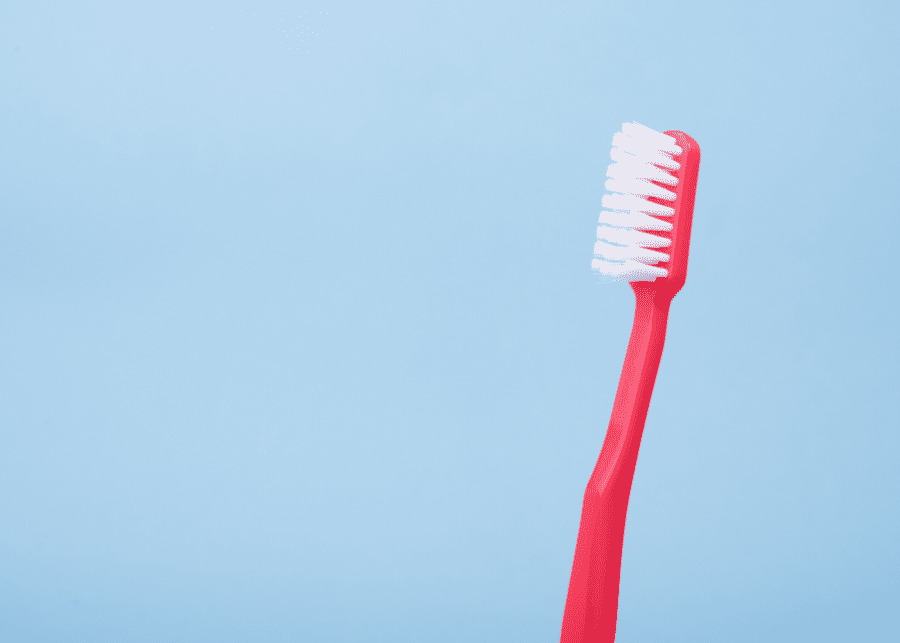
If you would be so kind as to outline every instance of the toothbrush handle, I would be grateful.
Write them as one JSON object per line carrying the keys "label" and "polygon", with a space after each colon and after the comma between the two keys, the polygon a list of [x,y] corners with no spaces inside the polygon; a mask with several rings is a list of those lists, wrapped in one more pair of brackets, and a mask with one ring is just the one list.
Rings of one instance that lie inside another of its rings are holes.
{"label": "toothbrush handle", "polygon": [[613,643],[615,638],[622,550],[627,509],[632,482],[645,421],[664,344],[669,308],[674,293],[659,289],[646,282],[632,282],[636,299],[635,318],[609,426],[598,461],[587,485],[562,626],[561,643]]}

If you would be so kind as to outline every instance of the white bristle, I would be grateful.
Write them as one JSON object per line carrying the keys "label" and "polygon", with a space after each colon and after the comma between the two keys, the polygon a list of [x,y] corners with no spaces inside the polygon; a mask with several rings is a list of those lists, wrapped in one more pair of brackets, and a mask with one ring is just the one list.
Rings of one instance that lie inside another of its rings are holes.
{"label": "white bristle", "polygon": [[603,260],[615,262],[625,261],[629,259],[649,264],[657,263],[661,261],[668,261],[669,255],[651,249],[638,246],[625,246],[608,243],[602,240],[598,240],[594,247],[594,253],[595,257]]}
{"label": "white bristle", "polygon": [[611,178],[630,178],[638,176],[643,179],[651,179],[669,185],[677,185],[677,179],[667,172],[650,163],[657,163],[655,159],[651,160],[632,155],[619,148],[613,148],[610,156],[616,163],[610,166],[606,175]]}
{"label": "white bristle", "polygon": [[667,247],[671,245],[671,241],[669,239],[630,228],[624,228],[601,225],[597,231],[597,238],[606,242],[624,246],[635,246],[647,248],[656,248]]}
{"label": "white bristle", "polygon": [[603,225],[619,228],[629,228],[635,230],[646,230],[667,232],[673,229],[672,223],[658,219],[640,212],[627,212],[603,211],[600,216],[598,222]]}
{"label": "white bristle", "polygon": [[650,249],[668,247],[671,242],[667,239],[642,231],[670,231],[673,227],[670,222],[655,218],[659,216],[668,217],[674,214],[673,208],[651,202],[646,198],[654,197],[667,201],[675,201],[675,193],[650,181],[656,181],[674,189],[678,180],[665,170],[679,170],[680,164],[672,158],[683,152],[676,143],[676,139],[636,123],[624,123],[621,132],[615,134],[610,155],[614,163],[608,167],[606,187],[612,194],[604,195],[602,203],[607,210],[601,213],[592,267],[603,281],[651,281],[668,275],[668,271],[653,264],[670,260],[668,254]]}
{"label": "white bristle", "polygon": [[624,281],[628,282],[633,281],[652,281],[659,277],[667,277],[667,270],[630,259],[620,263],[618,262],[614,264],[617,268],[614,272],[606,265],[612,263],[605,260],[596,258],[592,260],[592,266],[599,278],[600,282]]}
{"label": "white bristle", "polygon": [[602,204],[604,208],[615,210],[641,212],[658,216],[670,216],[674,215],[674,209],[671,207],[655,203],[634,195],[618,194],[607,194],[602,197]]}

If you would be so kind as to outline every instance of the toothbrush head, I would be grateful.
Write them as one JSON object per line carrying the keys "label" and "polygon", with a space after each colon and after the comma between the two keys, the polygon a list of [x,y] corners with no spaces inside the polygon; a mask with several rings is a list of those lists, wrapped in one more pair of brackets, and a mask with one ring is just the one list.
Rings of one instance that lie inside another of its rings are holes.
{"label": "toothbrush head", "polygon": [[624,123],[621,132],[615,134],[610,156],[614,162],[608,167],[606,187],[610,193],[602,197],[604,210],[600,216],[592,268],[602,281],[642,282],[675,295],[683,286],[686,276],[693,209],[700,158],[700,146],[690,137],[679,130],[661,133],[636,123]]}

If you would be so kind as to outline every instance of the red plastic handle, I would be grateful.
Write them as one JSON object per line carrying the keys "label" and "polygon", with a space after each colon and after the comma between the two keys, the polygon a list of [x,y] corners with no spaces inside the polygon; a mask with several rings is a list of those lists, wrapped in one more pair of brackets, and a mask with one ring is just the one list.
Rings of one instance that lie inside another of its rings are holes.
{"label": "red plastic handle", "polygon": [[562,627],[561,643],[613,643],[615,638],[622,550],[628,503],[643,430],[664,345],[668,315],[671,301],[683,285],[686,277],[692,217],[701,150],[695,141],[682,132],[670,131],[684,151],[676,158],[681,164],[679,171],[672,231],[663,235],[672,239],[669,261],[661,265],[669,270],[669,276],[654,282],[632,282],[636,303],[634,323],[608,429],[601,452],[586,489]]}
{"label": "red plastic handle", "polygon": [[615,637],[622,548],[628,501],[646,416],[664,344],[667,321],[671,297],[635,281],[633,285],[636,298],[635,319],[609,426],[600,456],[587,485],[562,628],[561,643],[613,642]]}

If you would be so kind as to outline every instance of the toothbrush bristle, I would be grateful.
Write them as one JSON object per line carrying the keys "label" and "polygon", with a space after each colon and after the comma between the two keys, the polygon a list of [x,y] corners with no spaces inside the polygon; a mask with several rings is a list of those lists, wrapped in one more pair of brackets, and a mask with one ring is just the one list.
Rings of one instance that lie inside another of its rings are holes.
{"label": "toothbrush bristle", "polygon": [[672,174],[682,167],[675,159],[683,151],[676,143],[676,138],[636,123],[624,123],[621,132],[615,134],[610,155],[614,163],[609,166],[605,185],[610,194],[605,195],[601,201],[605,209],[600,215],[592,267],[602,281],[652,281],[669,275],[668,270],[655,264],[669,262],[669,254],[655,249],[671,246],[672,223],[657,217],[672,217],[676,210],[668,204],[675,204],[678,178]]}

